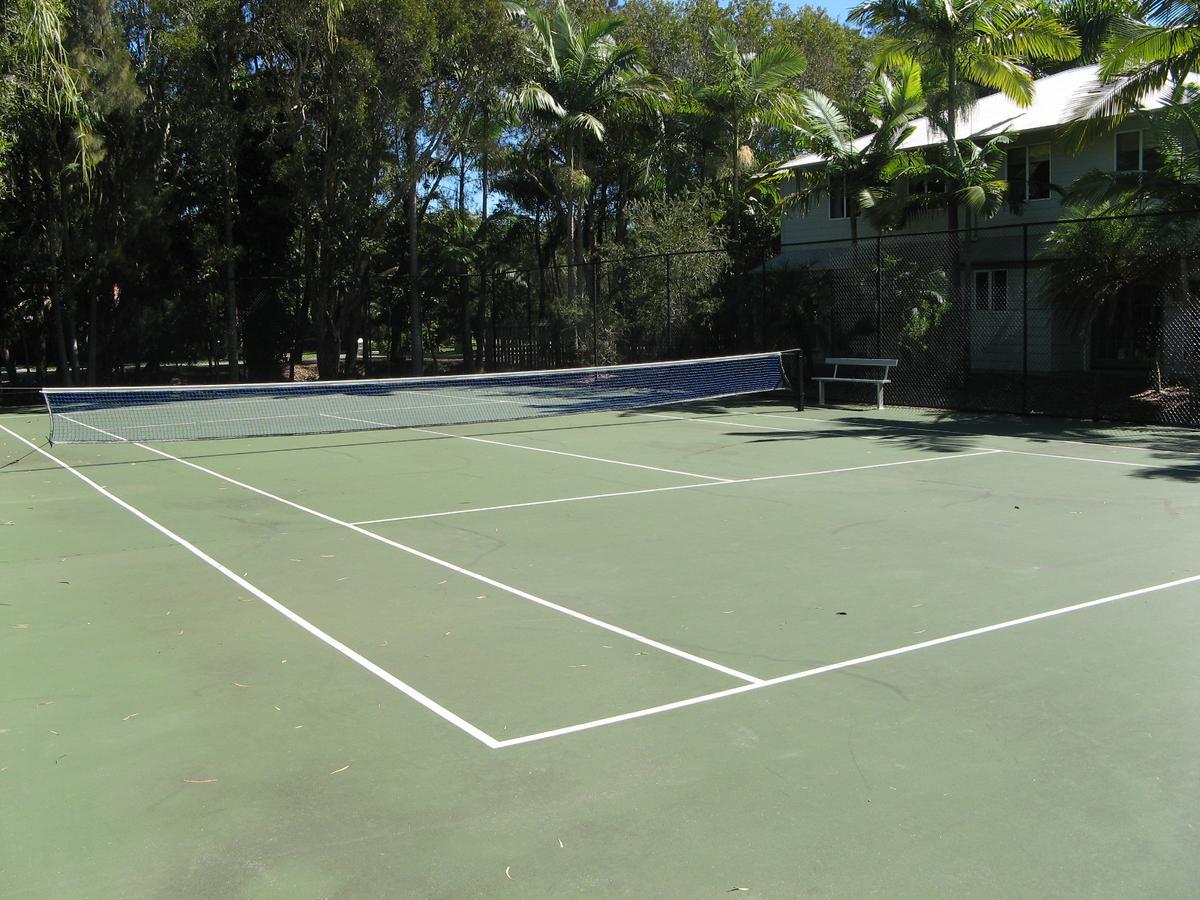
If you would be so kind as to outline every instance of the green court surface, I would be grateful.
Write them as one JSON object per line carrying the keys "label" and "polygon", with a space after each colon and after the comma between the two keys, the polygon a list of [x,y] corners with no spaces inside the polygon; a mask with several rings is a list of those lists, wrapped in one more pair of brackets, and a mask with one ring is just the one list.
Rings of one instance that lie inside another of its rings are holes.
{"label": "green court surface", "polygon": [[0,416],[0,893],[7,897],[863,897],[1196,896],[1200,870],[1200,441],[1195,433],[899,410],[807,409],[768,399],[501,424],[183,443],[48,446],[44,415]]}

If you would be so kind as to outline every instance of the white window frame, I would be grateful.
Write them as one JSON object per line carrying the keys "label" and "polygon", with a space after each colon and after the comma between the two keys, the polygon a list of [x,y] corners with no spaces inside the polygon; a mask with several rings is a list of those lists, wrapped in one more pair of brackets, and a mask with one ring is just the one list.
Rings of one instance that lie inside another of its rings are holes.
{"label": "white window frame", "polygon": [[[1010,270],[1003,268],[995,268],[993,269],[977,269],[973,271],[972,288],[974,296],[974,309],[978,312],[1010,312],[1011,286]],[[996,274],[1004,272],[1004,291],[1003,306],[998,306],[995,302],[995,296]],[[986,275],[987,291],[987,300],[985,305],[981,305],[979,293],[979,275]]]}
{"label": "white window frame", "polygon": [[[1007,178],[1012,151],[1020,151],[1024,154],[1023,177],[1020,183],[1020,192],[1014,192],[1011,179],[1009,183],[1009,189],[1021,202],[1032,203],[1043,202],[1052,198],[1053,194],[1049,187],[1053,177],[1053,149],[1052,142],[1043,141],[1035,143],[1008,148],[1005,164],[1005,174]],[[1046,147],[1046,160],[1048,167],[1048,176],[1046,180],[1047,190],[1046,195],[1042,197],[1030,197],[1030,187],[1031,151],[1035,148]]]}
{"label": "white window frame", "polygon": [[[832,221],[849,220],[850,216],[850,204],[845,175],[830,180],[828,207],[829,219]],[[840,184],[842,201],[841,206],[841,215],[834,215],[834,200],[835,196],[834,185],[835,181]]]}
{"label": "white window frame", "polygon": [[[1148,148],[1146,142],[1146,129],[1138,128],[1115,132],[1113,138],[1113,170],[1117,172],[1146,172],[1146,153],[1148,149],[1157,149],[1153,147]],[[1119,154],[1118,143],[1121,135],[1138,134],[1138,165],[1136,169],[1123,169],[1119,168],[1118,158]]]}

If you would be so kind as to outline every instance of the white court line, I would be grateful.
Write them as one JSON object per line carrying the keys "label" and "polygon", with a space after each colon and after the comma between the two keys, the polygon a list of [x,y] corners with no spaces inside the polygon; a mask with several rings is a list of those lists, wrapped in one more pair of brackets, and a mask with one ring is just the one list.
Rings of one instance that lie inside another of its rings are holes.
{"label": "white court line", "polygon": [[1140,468],[1167,469],[1178,468],[1176,466],[1152,463],[1136,462],[1120,460],[1107,460],[1028,451],[1006,449],[998,451],[1009,454],[1075,461]]}
{"label": "white court line", "polygon": [[[1176,451],[1163,451],[1132,444],[1115,444],[1040,437],[1034,433],[995,434],[947,429],[903,423],[868,425],[841,422],[840,420],[790,415],[755,413],[731,413],[727,415],[751,415],[776,419],[811,422],[828,425],[839,425],[845,428],[869,429],[894,428],[911,431],[921,431],[939,434],[985,438],[989,437],[1010,438],[1076,445],[1102,447],[1112,450],[1140,450],[1152,452],[1165,452],[1183,456],[1185,461],[1192,461],[1191,457]],[[1028,451],[1004,450],[1005,452],[1081,461],[1156,468],[1173,468],[1175,466],[1068,456],[1058,456]]]}
{"label": "white court line", "polygon": [[1200,581],[1200,573],[1182,578],[1021,617],[933,639],[764,680],[760,684],[740,686],[657,706],[519,737],[498,741],[498,749],[530,743],[666,712],[764,688],[770,687],[901,655],[1087,609]]}
{"label": "white court line", "polygon": [[566,607],[388,538],[354,524],[318,511],[143,443],[131,442],[135,446],[184,465],[328,522],[345,528],[454,572],[542,606],[637,642],[752,684],[760,683],[761,679],[602,620]]}
{"label": "white court line", "polygon": [[[705,480],[718,483],[730,483],[732,479],[675,470],[623,461],[518,444],[418,427],[409,427],[408,430],[481,443],[592,461]],[[330,414],[319,414],[326,417],[390,428],[402,427],[392,424]]]}
{"label": "white court line", "polygon": [[1003,452],[995,449],[981,449],[977,451],[866,465],[725,480],[721,482],[709,482],[587,495],[447,511],[367,520],[351,523],[357,525],[368,525],[519,508],[647,494],[776,480],[791,479],[917,464],[986,455]]}
{"label": "white court line", "polygon": [[[787,431],[794,430],[780,427],[728,421],[720,416],[702,417],[690,417],[651,413],[639,413],[636,415],[660,419],[711,424],[721,427],[733,426],[754,429],[776,431]],[[740,413],[730,413],[725,415],[737,415]]]}
{"label": "white court line", "polygon": [[122,442],[129,442],[129,439],[73,418],[69,415],[62,413],[55,413],[60,418],[65,419],[75,424],[115,439]]}
{"label": "white court line", "polygon": [[29,441],[1,424],[1,429],[72,474],[109,499],[179,545],[211,567],[321,641],[432,712],[493,749],[499,747],[499,741],[344,644],[287,607],[179,535],[97,483],[65,462]]}

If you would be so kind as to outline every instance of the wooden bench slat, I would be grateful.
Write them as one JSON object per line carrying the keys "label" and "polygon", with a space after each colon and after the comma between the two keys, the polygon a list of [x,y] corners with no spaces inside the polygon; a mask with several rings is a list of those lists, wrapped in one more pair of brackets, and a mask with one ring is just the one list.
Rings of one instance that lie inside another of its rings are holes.
{"label": "wooden bench slat", "polygon": [[891,367],[897,366],[899,362],[897,359],[855,358],[826,358],[825,363],[829,365],[851,365],[868,366]]}
{"label": "wooden bench slat", "polygon": [[816,376],[811,380],[818,381],[845,382],[860,383],[872,383],[881,384],[890,383],[890,379],[886,378],[856,378],[837,376],[838,377],[828,376]]}

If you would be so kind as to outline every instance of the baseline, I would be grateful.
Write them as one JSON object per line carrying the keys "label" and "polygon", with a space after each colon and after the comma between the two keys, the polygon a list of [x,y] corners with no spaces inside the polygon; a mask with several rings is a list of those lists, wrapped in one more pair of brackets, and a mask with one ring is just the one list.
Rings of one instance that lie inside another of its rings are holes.
{"label": "baseline", "polygon": [[753,685],[743,685],[674,702],[514,738],[499,741],[497,749],[531,743],[667,712],[757,690],[804,679],[983,635],[1075,612],[1185,585],[1200,582],[1200,573],[1186,577],[1033,614],[932,639],[772,678]]}
{"label": "baseline", "polygon": [[359,521],[349,524],[358,525],[383,524],[387,523],[548,505],[703,488],[777,480],[792,479],[942,461],[994,454],[1005,451],[984,448],[977,451],[955,453],[932,457],[801,472],[749,477],[721,481],[650,488],[523,502],[476,508],[461,509]]}
{"label": "baseline", "polygon": [[497,740],[479,728],[389,672],[296,613],[238,574],[178,534],[116,495],[67,463],[1,424],[1,429],[78,478],[90,487],[165,536],[282,615],[350,660],[443,719],[492,749],[501,746]]}

